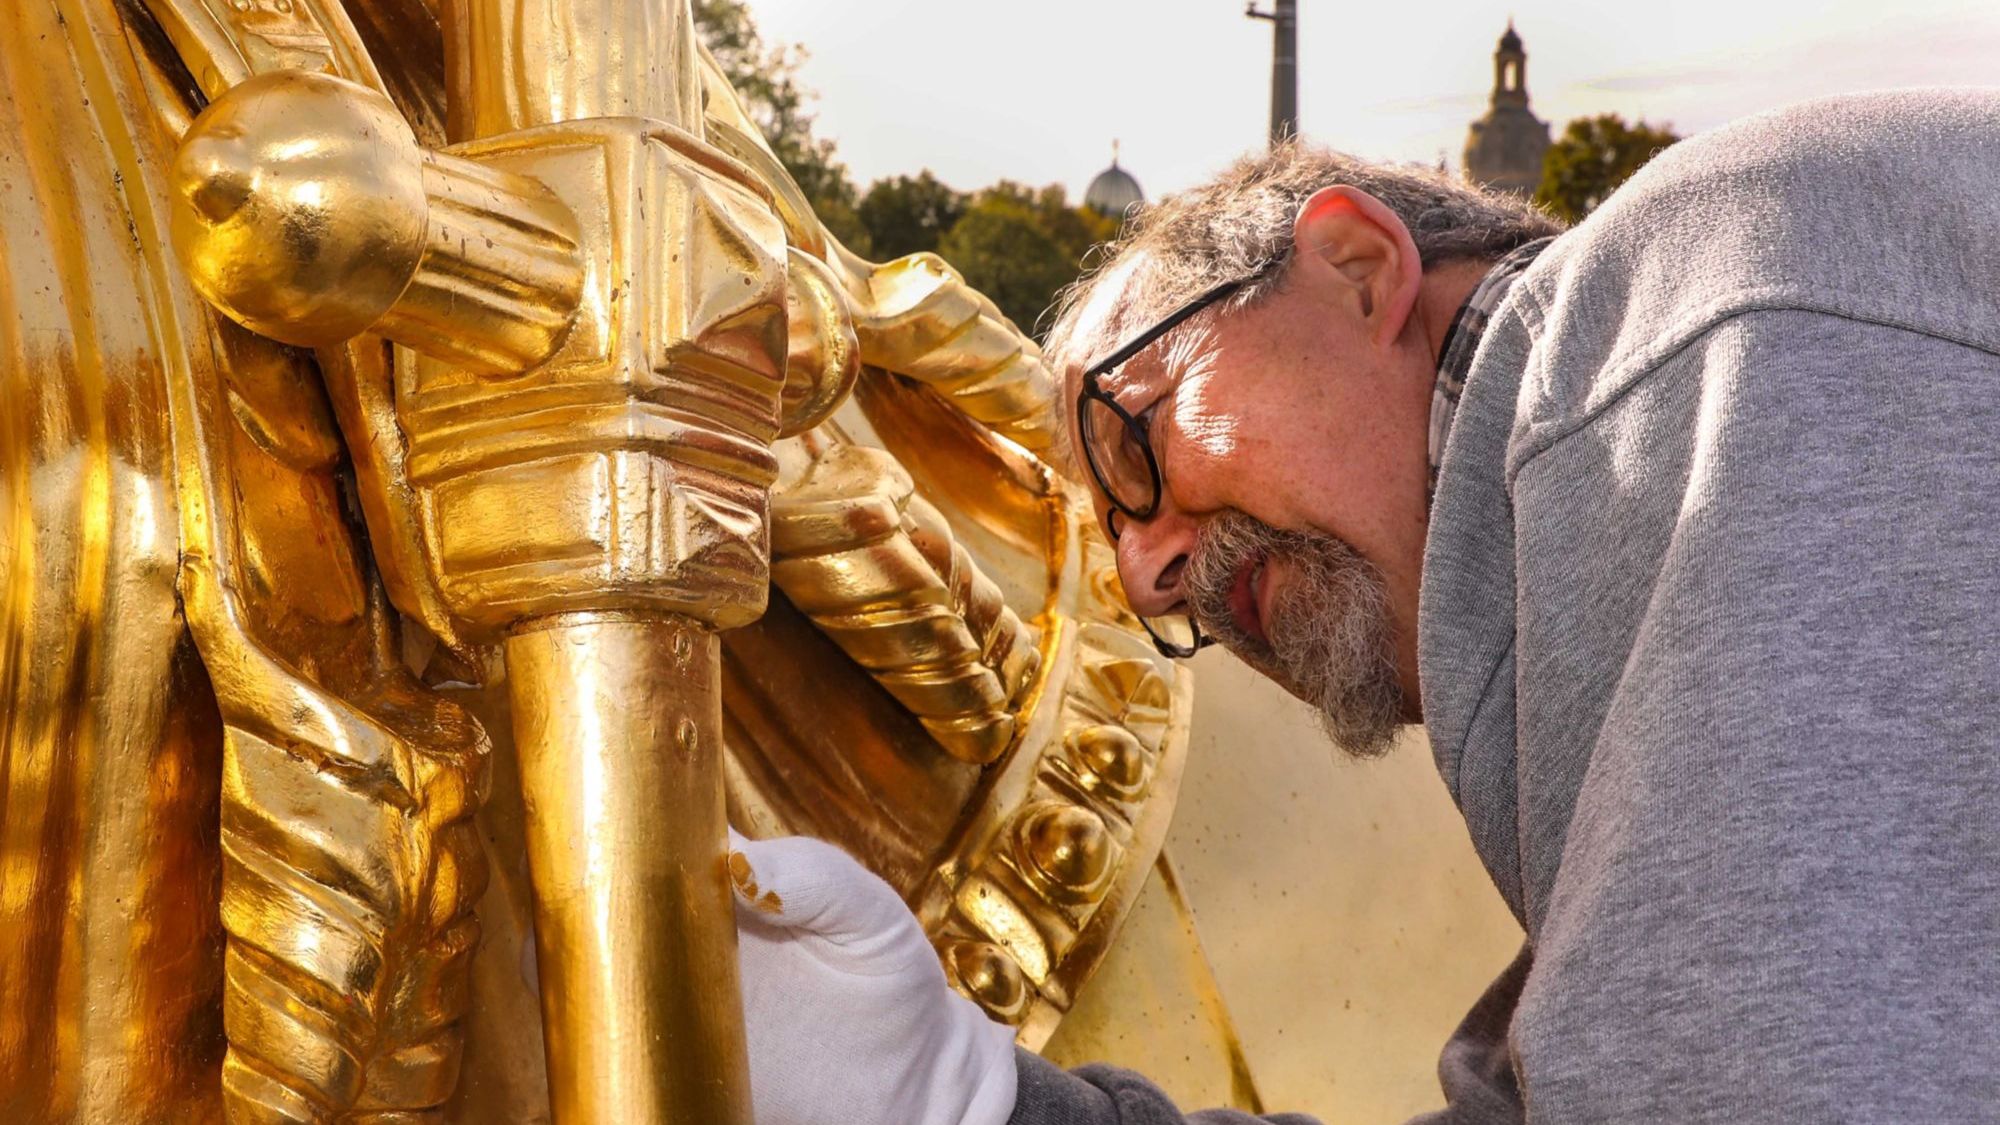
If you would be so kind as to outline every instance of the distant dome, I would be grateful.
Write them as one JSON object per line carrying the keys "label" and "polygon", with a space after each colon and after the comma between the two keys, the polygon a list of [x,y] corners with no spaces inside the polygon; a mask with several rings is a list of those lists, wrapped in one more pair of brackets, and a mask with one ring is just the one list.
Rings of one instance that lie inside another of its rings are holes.
{"label": "distant dome", "polygon": [[1499,42],[1500,49],[1505,51],[1519,52],[1523,50],[1524,44],[1510,19],[1505,32]]}
{"label": "distant dome", "polygon": [[1093,179],[1086,190],[1083,201],[1084,205],[1106,216],[1123,218],[1133,206],[1143,203],[1145,199],[1142,189],[1136,180],[1119,166],[1115,153],[1112,164]]}

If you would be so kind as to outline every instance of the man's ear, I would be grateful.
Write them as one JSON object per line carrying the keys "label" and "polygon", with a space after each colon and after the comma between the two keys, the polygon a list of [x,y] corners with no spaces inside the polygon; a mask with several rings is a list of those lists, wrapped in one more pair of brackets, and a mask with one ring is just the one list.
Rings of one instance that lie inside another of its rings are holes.
{"label": "man's ear", "polygon": [[1401,219],[1375,196],[1352,186],[1340,185],[1320,189],[1305,202],[1294,223],[1293,268],[1303,268],[1336,286],[1351,289],[1356,311],[1367,324],[1370,339],[1382,346],[1391,343],[1401,334],[1416,303],[1421,283],[1422,263],[1408,229]]}

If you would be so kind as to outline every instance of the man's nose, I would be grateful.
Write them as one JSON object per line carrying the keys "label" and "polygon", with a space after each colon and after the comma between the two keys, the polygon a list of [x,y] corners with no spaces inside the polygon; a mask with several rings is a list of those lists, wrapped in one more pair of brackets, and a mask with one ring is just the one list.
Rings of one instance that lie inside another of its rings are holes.
{"label": "man's nose", "polygon": [[1119,516],[1116,552],[1120,581],[1135,612],[1144,617],[1162,616],[1175,611],[1182,601],[1180,583],[1196,540],[1196,522],[1169,502],[1163,502],[1152,517],[1144,521],[1132,521]]}

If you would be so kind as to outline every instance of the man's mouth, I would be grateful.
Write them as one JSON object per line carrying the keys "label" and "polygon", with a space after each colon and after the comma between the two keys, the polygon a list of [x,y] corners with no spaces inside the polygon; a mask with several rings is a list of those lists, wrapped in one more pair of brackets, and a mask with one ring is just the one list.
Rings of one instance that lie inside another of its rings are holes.
{"label": "man's mouth", "polygon": [[[1386,748],[1407,710],[1394,665],[1394,630],[1388,618],[1386,592],[1378,571],[1348,545],[1328,533],[1275,529],[1237,511],[1223,511],[1203,526],[1179,580],[1186,605],[1208,632],[1248,664],[1318,708],[1329,732],[1356,754],[1372,755]],[[1272,641],[1274,632],[1282,636],[1283,653]]]}
{"label": "man's mouth", "polygon": [[1266,556],[1255,556],[1248,560],[1237,573],[1231,587],[1228,602],[1231,614],[1239,630],[1245,635],[1262,644],[1269,644],[1264,625],[1265,594],[1264,587],[1268,570]]}

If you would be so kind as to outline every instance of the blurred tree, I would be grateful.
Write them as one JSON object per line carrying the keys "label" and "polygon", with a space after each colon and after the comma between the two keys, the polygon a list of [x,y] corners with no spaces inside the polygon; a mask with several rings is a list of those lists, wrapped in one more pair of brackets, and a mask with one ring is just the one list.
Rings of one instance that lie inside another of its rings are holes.
{"label": "blurred tree", "polygon": [[797,73],[806,53],[796,45],[772,47],[763,42],[745,0],[692,0],[696,28],[778,156],[829,230],[855,252],[880,260],[928,250],[938,251],[1021,327],[1031,332],[1057,292],[1080,274],[1088,250],[1118,233],[1119,221],[1069,204],[1060,185],[1035,190],[1006,180],[972,196],[953,190],[929,172],[877,181],[863,198],[856,190],[831,141],[813,136],[812,93],[800,84]]}
{"label": "blurred tree", "polygon": [[1573,224],[1586,216],[1657,153],[1680,139],[1668,125],[1629,124],[1616,113],[1569,121],[1561,137],[1550,146],[1544,158],[1543,176],[1533,201],[1557,217]]}
{"label": "blurred tree", "polygon": [[830,232],[864,256],[873,252],[856,210],[858,194],[831,141],[812,136],[814,95],[800,84],[796,75],[807,53],[797,45],[769,47],[764,43],[744,0],[693,0],[694,25],[776,153]]}
{"label": "blurred tree", "polygon": [[1080,275],[1090,248],[1117,235],[1119,221],[1068,204],[1063,188],[1056,184],[1037,190],[1004,180],[978,194],[938,244],[937,251],[1022,329],[1038,335],[1040,315],[1052,304],[1058,291]]}
{"label": "blurred tree", "polygon": [[971,197],[940,182],[927,169],[914,177],[899,176],[874,182],[857,205],[860,221],[867,231],[876,257],[886,260],[913,253],[936,250],[942,238],[956,224],[971,202]]}

